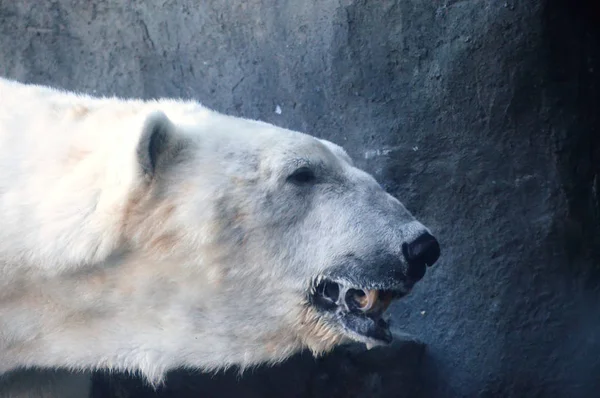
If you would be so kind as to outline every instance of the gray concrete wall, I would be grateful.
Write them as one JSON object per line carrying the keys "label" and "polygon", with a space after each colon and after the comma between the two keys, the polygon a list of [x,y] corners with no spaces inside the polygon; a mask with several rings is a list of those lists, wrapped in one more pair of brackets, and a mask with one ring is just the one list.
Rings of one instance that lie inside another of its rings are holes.
{"label": "gray concrete wall", "polygon": [[[358,164],[372,173],[440,236],[444,256],[410,298],[394,306],[396,326],[417,336],[428,346],[422,362],[424,397],[595,397],[600,386],[600,300],[598,164],[598,74],[600,70],[597,9],[585,8],[586,2],[526,0],[489,1],[425,0],[287,0],[207,1],[185,0],[56,0],[50,1],[0,0],[0,74],[28,82],[46,83],[87,92],[149,98],[159,96],[193,97],[222,112],[260,119],[330,139],[346,147]],[[280,384],[293,379],[293,366],[278,376]],[[395,396],[387,390],[372,390],[369,396]],[[305,396],[319,396],[317,387]],[[133,388],[122,396],[135,396]]]}

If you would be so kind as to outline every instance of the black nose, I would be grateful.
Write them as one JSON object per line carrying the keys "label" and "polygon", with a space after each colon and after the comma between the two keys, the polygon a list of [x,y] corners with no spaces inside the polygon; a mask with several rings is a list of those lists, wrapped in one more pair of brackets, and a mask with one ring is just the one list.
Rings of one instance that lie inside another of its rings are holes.
{"label": "black nose", "polygon": [[403,254],[408,264],[407,276],[416,281],[417,281],[423,278],[427,266],[432,266],[438,259],[440,255],[440,247],[438,241],[430,233],[424,233],[410,243],[404,243],[402,247]]}

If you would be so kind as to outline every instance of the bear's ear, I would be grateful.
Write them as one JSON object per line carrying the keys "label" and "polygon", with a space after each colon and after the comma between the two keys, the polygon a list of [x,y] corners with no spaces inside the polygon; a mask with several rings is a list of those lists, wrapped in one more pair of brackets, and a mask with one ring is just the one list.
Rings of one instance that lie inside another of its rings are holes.
{"label": "bear's ear", "polygon": [[176,127],[166,115],[160,111],[155,111],[146,118],[137,148],[137,160],[142,172],[146,178],[151,179],[162,169],[168,166],[175,158],[182,146],[180,137],[177,136]]}

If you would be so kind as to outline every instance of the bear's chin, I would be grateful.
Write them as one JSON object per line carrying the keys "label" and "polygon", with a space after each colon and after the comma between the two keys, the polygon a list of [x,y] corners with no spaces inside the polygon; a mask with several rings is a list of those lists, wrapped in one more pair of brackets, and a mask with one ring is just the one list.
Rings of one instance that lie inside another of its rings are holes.
{"label": "bear's chin", "polygon": [[391,344],[393,338],[388,319],[384,319],[385,312],[392,301],[402,298],[411,290],[407,288],[371,289],[353,286],[340,282],[324,279],[319,282],[311,291],[309,295],[309,300],[312,306],[331,324],[341,331],[348,339],[366,344],[368,348],[375,346]]}

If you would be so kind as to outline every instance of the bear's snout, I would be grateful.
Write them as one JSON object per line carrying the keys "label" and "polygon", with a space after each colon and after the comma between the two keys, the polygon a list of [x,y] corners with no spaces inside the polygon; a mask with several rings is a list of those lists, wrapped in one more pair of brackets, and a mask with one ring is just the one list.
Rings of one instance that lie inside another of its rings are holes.
{"label": "bear's snout", "polygon": [[415,282],[423,278],[425,274],[427,266],[431,266],[437,261],[440,256],[440,245],[436,238],[429,233],[425,232],[410,243],[403,243],[402,248],[402,252],[408,265],[407,272],[407,276]]}
{"label": "bear's snout", "polygon": [[[409,294],[415,284],[424,277],[427,267],[432,265],[439,259],[441,250],[438,240],[421,226],[416,232],[413,228],[420,225],[416,222],[409,226],[410,233],[405,234],[401,248],[392,243],[398,240],[390,239],[378,243],[359,255],[352,253],[345,254],[343,264],[337,266],[328,274],[316,279],[315,284],[309,293],[310,303],[322,313],[327,315],[330,322],[341,324],[344,331],[352,339],[366,343],[367,347],[391,343],[392,336],[388,322],[383,317],[391,302]],[[418,236],[413,239],[405,239],[407,235]]]}

